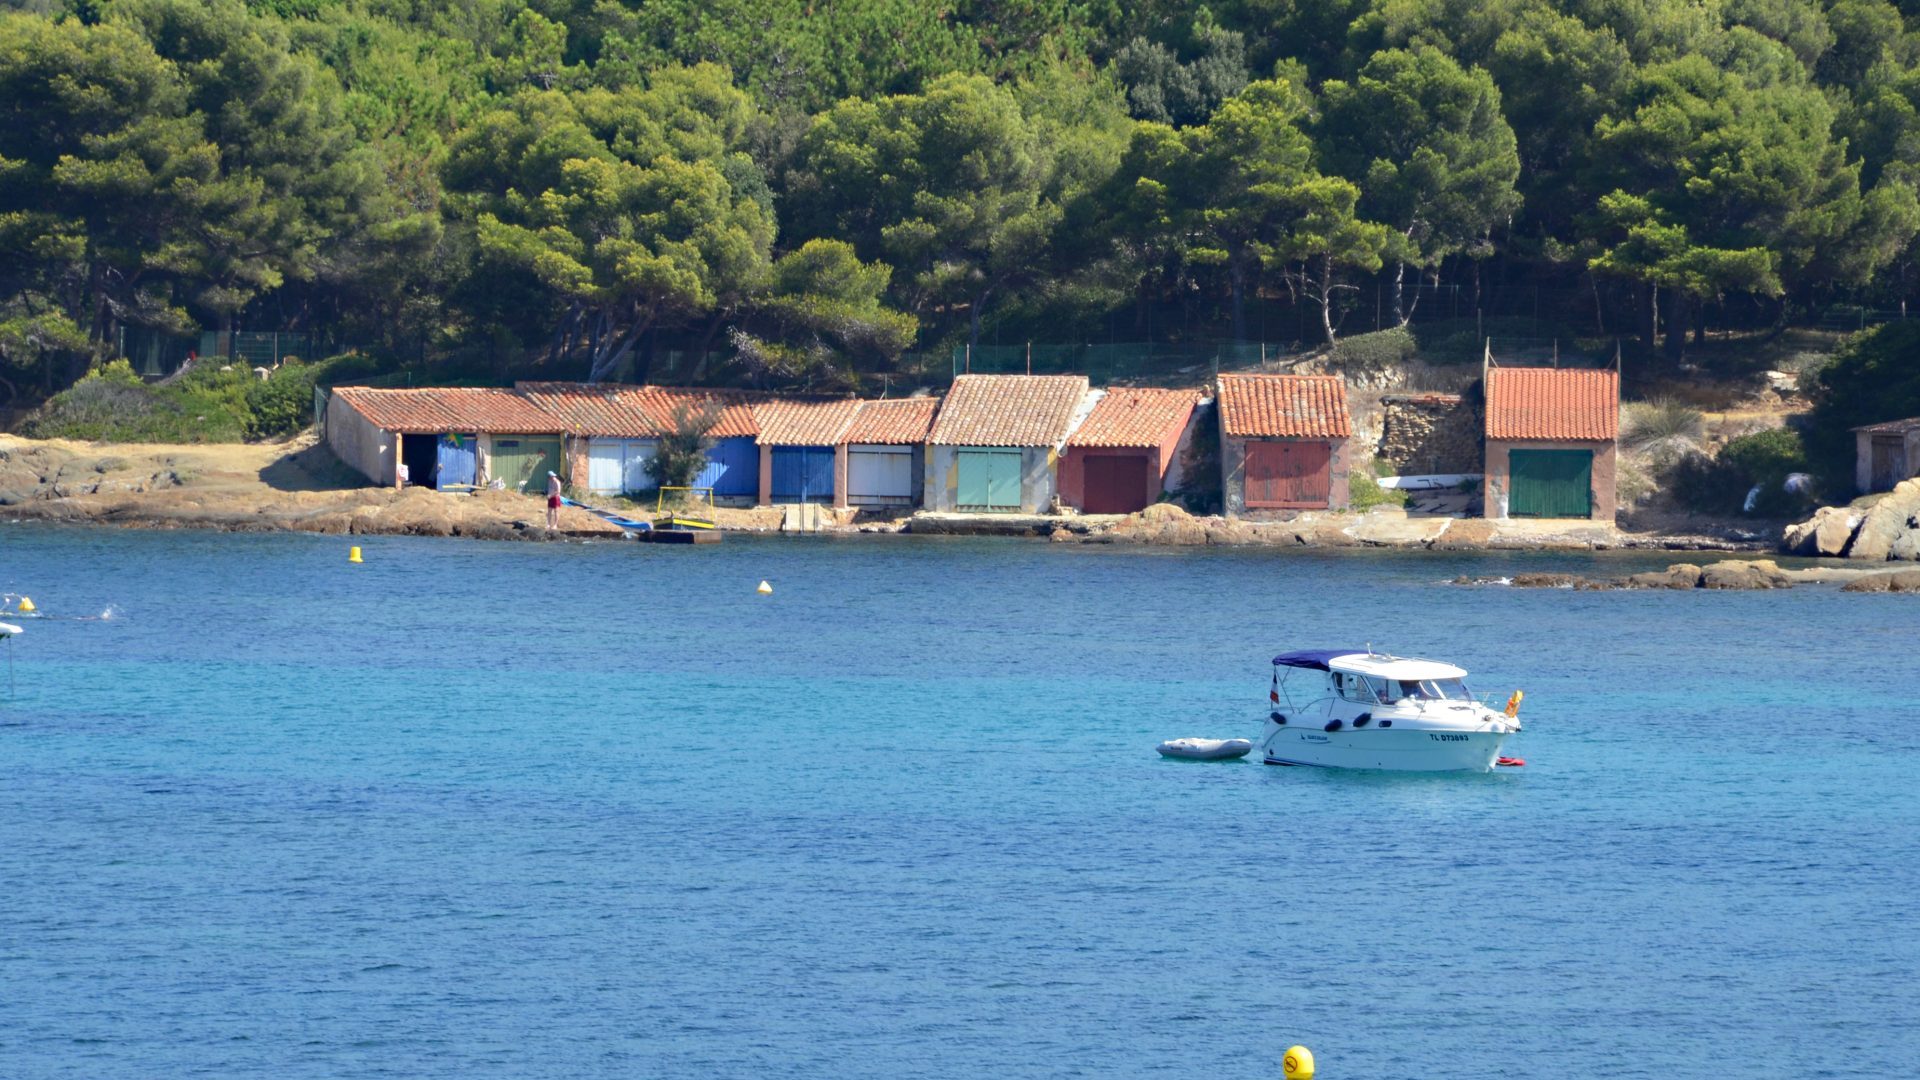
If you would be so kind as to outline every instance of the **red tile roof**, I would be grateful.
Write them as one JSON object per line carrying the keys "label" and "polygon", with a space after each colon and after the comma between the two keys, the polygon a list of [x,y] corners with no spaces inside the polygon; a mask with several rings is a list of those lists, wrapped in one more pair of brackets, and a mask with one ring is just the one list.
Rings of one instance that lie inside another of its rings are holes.
{"label": "red tile roof", "polygon": [[1337,375],[1302,375],[1224,374],[1219,377],[1219,402],[1224,434],[1237,437],[1274,437],[1320,439],[1347,439],[1353,432],[1343,382]]}
{"label": "red tile roof", "polygon": [[559,429],[571,434],[633,438],[658,437],[660,428],[643,409],[640,397],[643,387],[618,384],[590,384],[559,382],[520,382],[515,388],[538,408],[554,417],[562,425]]}
{"label": "red tile roof", "polygon": [[930,397],[864,401],[843,439],[850,444],[874,444],[895,445],[925,443],[928,439],[940,399]]}
{"label": "red tile roof", "polygon": [[1095,447],[1158,447],[1188,422],[1198,397],[1194,391],[1150,388],[1117,388],[1108,390],[1095,406],[1089,416],[1068,439],[1068,445]]}
{"label": "red tile roof", "polygon": [[759,429],[758,443],[772,446],[836,446],[861,408],[861,402],[856,399],[818,400],[776,398],[753,405],[753,412]]}
{"label": "red tile roof", "polygon": [[717,422],[708,434],[715,438],[754,437],[760,433],[753,411],[753,403],[767,399],[768,395],[751,391],[647,386],[641,388],[637,396],[642,408],[663,433],[673,427],[675,409],[683,405],[695,410],[713,402],[720,408]]}
{"label": "red tile roof", "polygon": [[531,401],[512,390],[501,388],[450,388],[382,389],[362,387],[337,387],[332,395],[382,430],[411,434],[474,432],[510,434],[557,434],[567,430],[559,419],[535,406]]}
{"label": "red tile roof", "polygon": [[1486,436],[1492,440],[1535,440],[1608,441],[1617,437],[1619,410],[1618,374],[1611,369],[1496,368],[1487,371],[1486,388]]}
{"label": "red tile roof", "polygon": [[931,429],[929,442],[940,445],[965,446],[1053,446],[1061,443],[1089,386],[1085,376],[964,375],[956,377]]}

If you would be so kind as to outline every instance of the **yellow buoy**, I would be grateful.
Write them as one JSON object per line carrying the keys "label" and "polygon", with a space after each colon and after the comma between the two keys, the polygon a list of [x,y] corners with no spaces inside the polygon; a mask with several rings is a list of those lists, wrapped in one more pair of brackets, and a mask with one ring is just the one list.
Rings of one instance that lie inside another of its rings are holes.
{"label": "yellow buoy", "polygon": [[359,546],[353,546],[350,548],[349,563],[363,563],[362,551]]}
{"label": "yellow buoy", "polygon": [[1282,1061],[1283,1075],[1288,1080],[1312,1080],[1315,1070],[1314,1058],[1310,1050],[1302,1045],[1294,1045],[1286,1051]]}
{"label": "yellow buoy", "polygon": [[37,609],[31,599],[23,596],[19,601],[18,610],[22,613],[34,613]]}
{"label": "yellow buoy", "polygon": [[763,580],[757,587],[757,592],[762,595],[771,595],[773,591],[772,587],[768,581]]}

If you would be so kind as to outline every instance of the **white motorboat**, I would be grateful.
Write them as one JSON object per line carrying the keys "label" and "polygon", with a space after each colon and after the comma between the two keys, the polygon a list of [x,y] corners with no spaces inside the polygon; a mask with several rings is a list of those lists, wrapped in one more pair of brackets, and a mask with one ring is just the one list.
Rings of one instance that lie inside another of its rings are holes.
{"label": "white motorboat", "polygon": [[1347,649],[1297,651],[1275,657],[1270,709],[1260,742],[1264,763],[1404,771],[1487,771],[1494,768],[1505,740],[1522,729],[1517,716],[1521,695],[1517,690],[1498,711],[1467,691],[1465,670],[1442,662]]}

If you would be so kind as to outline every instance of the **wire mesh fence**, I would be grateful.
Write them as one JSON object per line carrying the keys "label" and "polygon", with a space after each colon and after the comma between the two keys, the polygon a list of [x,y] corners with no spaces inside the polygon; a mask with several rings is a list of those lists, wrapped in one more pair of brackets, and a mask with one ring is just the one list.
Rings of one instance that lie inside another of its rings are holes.
{"label": "wire mesh fence", "polygon": [[1023,343],[1019,345],[958,345],[951,352],[951,375],[976,374],[1078,374],[1103,384],[1150,378],[1190,377],[1195,380],[1208,378],[1222,370],[1260,370],[1284,366],[1300,354],[1297,348],[1276,343],[1239,341],[1171,344],[1144,342],[1095,344],[1091,343]]}

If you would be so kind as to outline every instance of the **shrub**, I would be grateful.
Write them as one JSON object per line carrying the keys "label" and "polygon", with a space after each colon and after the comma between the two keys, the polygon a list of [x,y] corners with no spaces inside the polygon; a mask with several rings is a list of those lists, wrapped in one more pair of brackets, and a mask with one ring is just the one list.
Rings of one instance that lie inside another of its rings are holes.
{"label": "shrub", "polygon": [[305,428],[311,420],[313,393],[319,367],[289,360],[272,372],[266,380],[255,379],[248,385],[246,397],[250,415],[248,427],[250,436],[257,438],[292,434]]}
{"label": "shrub", "polygon": [[690,486],[705,466],[706,454],[715,441],[708,435],[718,421],[721,408],[719,402],[710,400],[696,407],[684,402],[675,406],[670,418],[670,430],[659,439],[655,452],[646,465],[647,472],[659,488]]}
{"label": "shrub", "polygon": [[180,443],[238,441],[246,435],[250,413],[245,402],[250,372],[240,370],[221,372],[214,368],[192,369],[174,383],[147,385],[135,374],[126,360],[115,360],[95,369],[78,383],[50,399],[23,426],[23,432],[37,438],[66,438],[115,442],[157,442]]}
{"label": "shrub", "polygon": [[1676,400],[1665,398],[1654,401],[1630,403],[1622,407],[1620,442],[1625,448],[1658,457],[1670,456],[1699,450],[1705,438],[1705,418],[1701,411]]}
{"label": "shrub", "polygon": [[1404,490],[1383,488],[1377,481],[1371,469],[1355,469],[1350,471],[1349,479],[1351,508],[1355,510],[1365,510],[1375,506],[1391,504],[1404,506],[1408,496]]}
{"label": "shrub", "polygon": [[1360,334],[1340,339],[1332,349],[1331,364],[1345,371],[1364,373],[1384,371],[1405,361],[1417,351],[1415,339],[1408,330],[1398,327],[1371,333]]}
{"label": "shrub", "polygon": [[[1679,458],[1672,471],[1676,497],[1685,505],[1695,509],[1729,513],[1742,512],[1764,517],[1793,517],[1810,509],[1814,501],[1810,492],[1789,492],[1784,487],[1788,474],[1807,471],[1807,457],[1799,435],[1787,429],[1774,429],[1742,436],[1728,442],[1713,459],[1697,453]],[[1747,495],[1758,486],[1759,492],[1751,509],[1746,508]]]}

